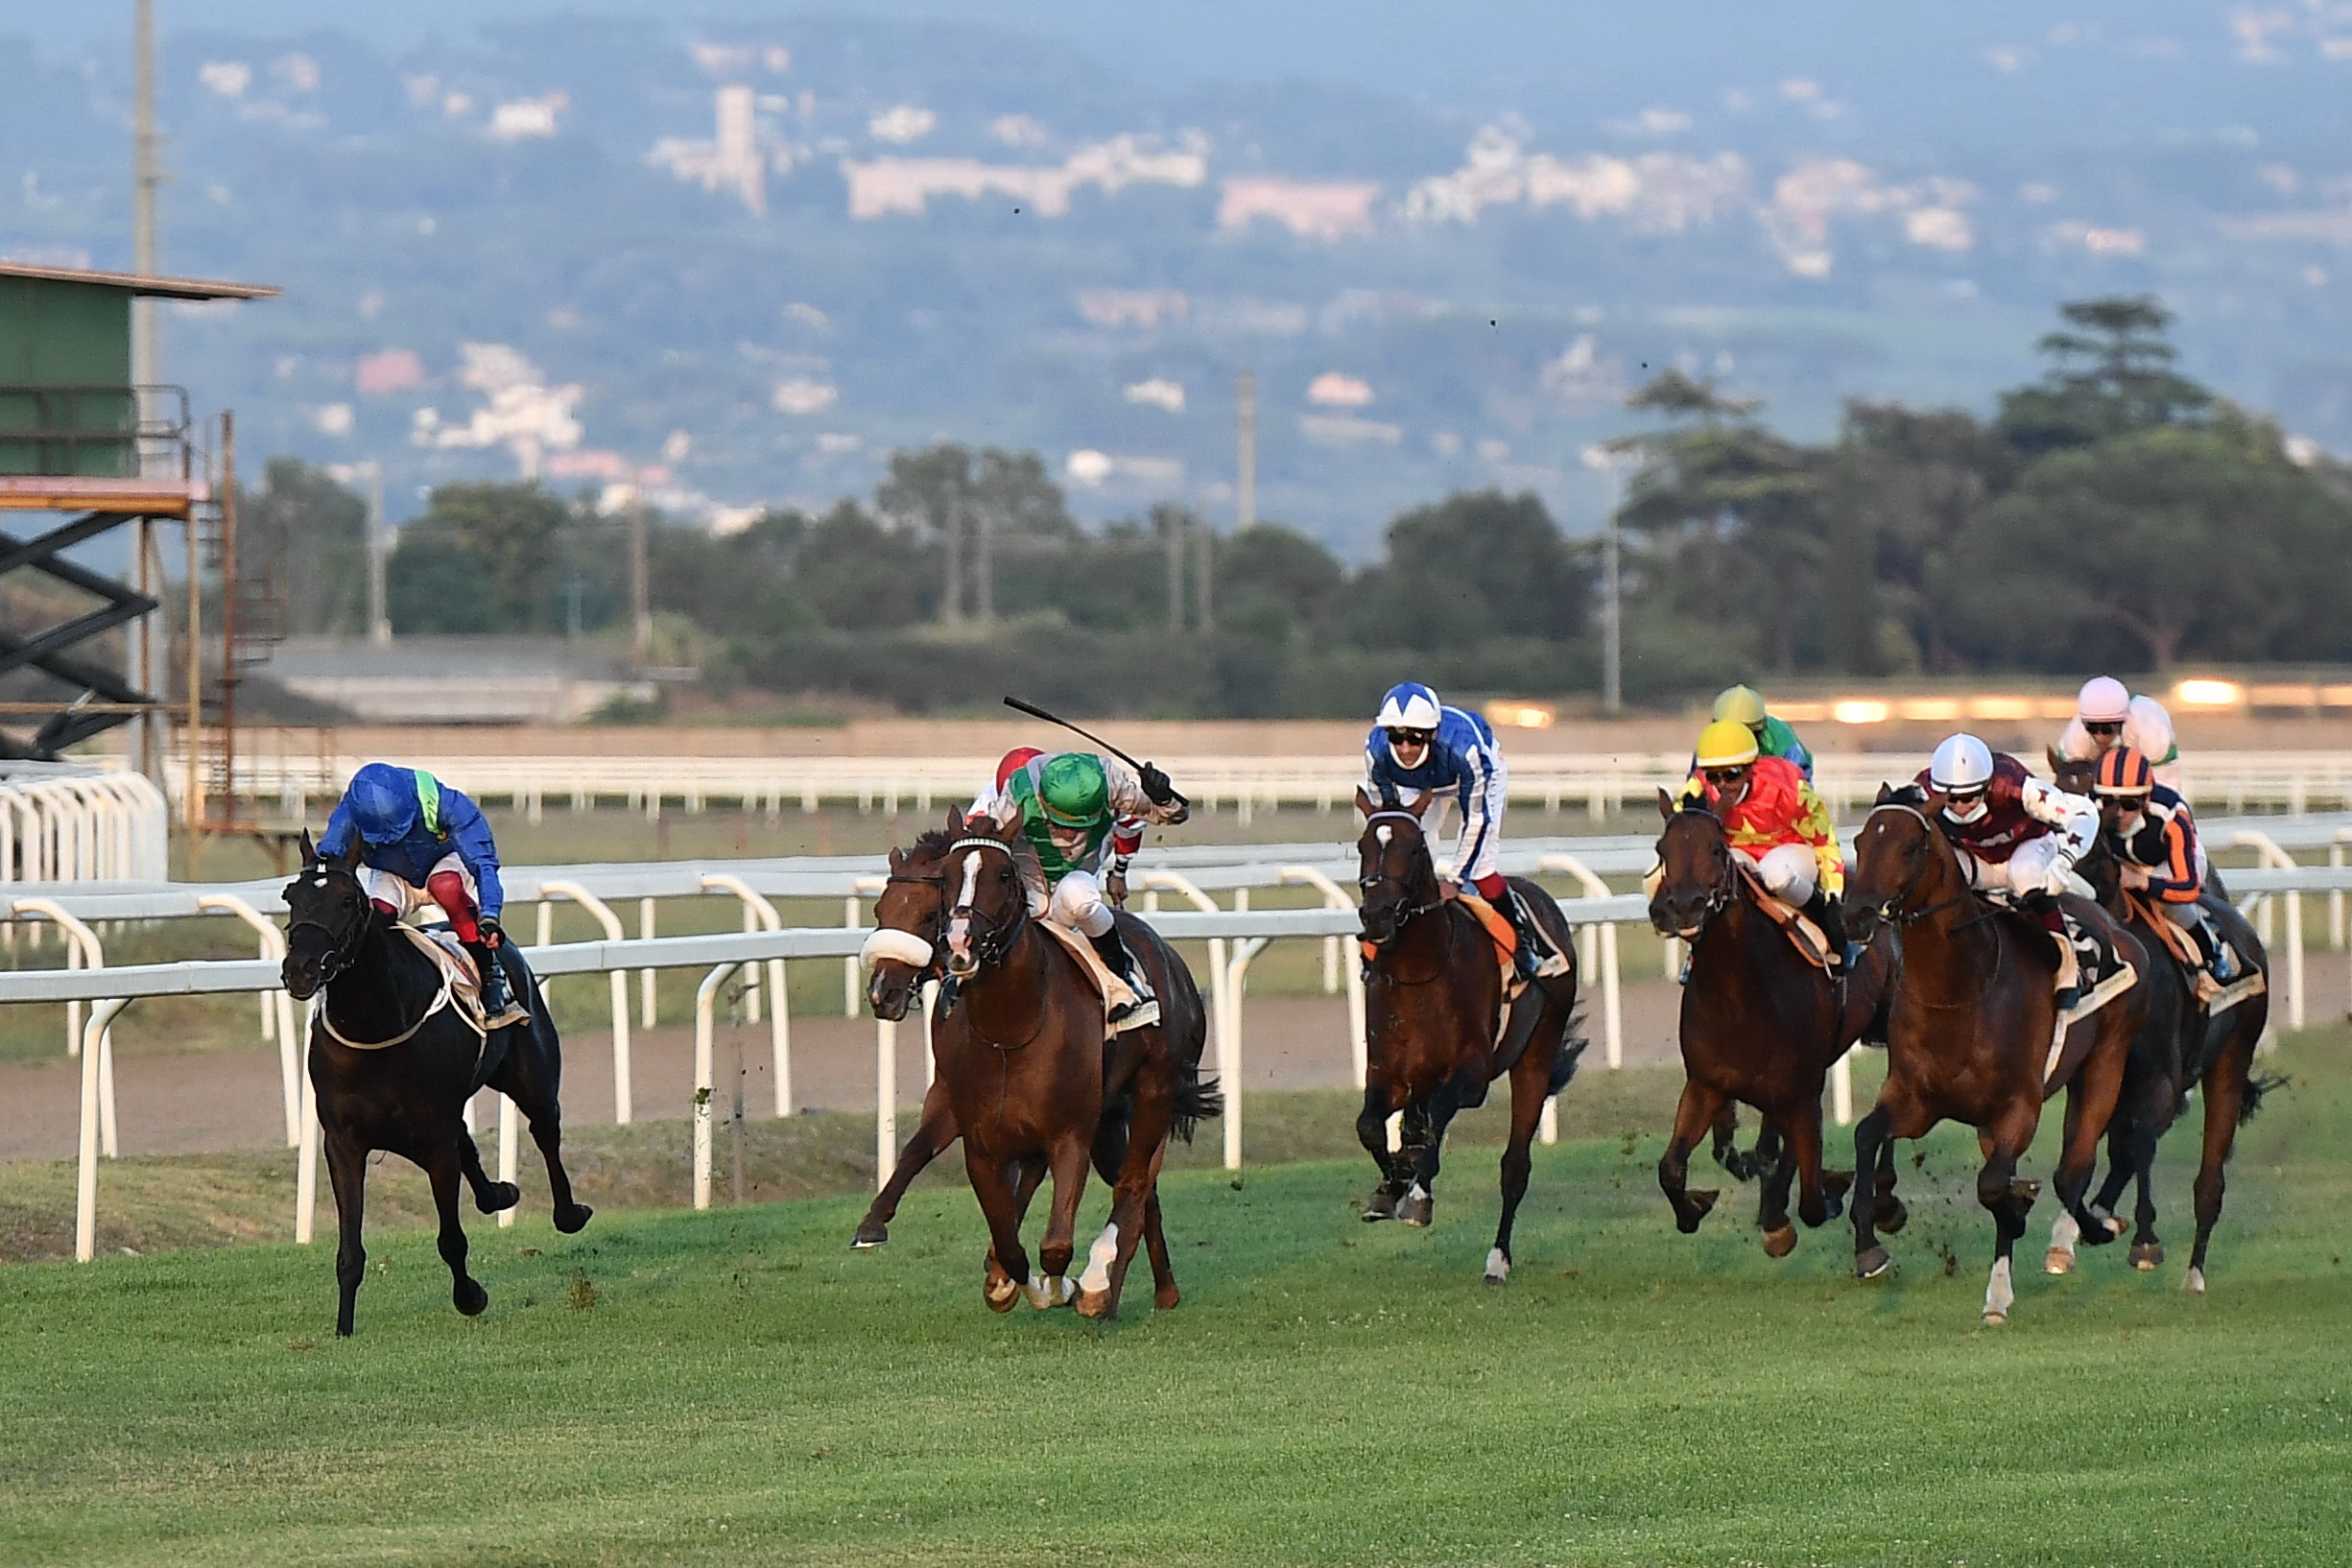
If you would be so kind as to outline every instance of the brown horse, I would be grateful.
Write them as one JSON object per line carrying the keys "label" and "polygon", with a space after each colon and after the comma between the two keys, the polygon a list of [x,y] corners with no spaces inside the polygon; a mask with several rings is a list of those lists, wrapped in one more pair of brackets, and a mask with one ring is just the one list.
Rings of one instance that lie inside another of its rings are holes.
{"label": "brown horse", "polygon": [[1885,931],[1865,948],[1854,974],[1836,981],[1794,950],[1787,933],[1758,906],[1750,878],[1739,875],[1722,822],[1702,805],[1678,806],[1663,790],[1658,800],[1665,825],[1656,848],[1662,875],[1650,908],[1659,934],[1692,943],[1690,973],[1680,1000],[1679,1034],[1687,1079],[1658,1178],[1683,1233],[1694,1233],[1719,1198],[1716,1190],[1687,1191],[1688,1155],[1711,1129],[1722,1139],[1724,1109],[1743,1101],[1765,1117],[1767,1159],[1758,1219],[1768,1255],[1785,1257],[1798,1243],[1787,1207],[1793,1175],[1799,1187],[1798,1216],[1815,1228],[1840,1214],[1851,1175],[1822,1170],[1821,1097],[1827,1069],[1863,1034],[1893,972],[1893,938]]}
{"label": "brown horse", "polygon": [[[1875,1172],[1878,1202],[1892,1196],[1892,1166],[1880,1164],[1889,1138],[1917,1138],[1947,1118],[1975,1127],[1984,1160],[1977,1184],[1978,1200],[1995,1221],[1997,1244],[1983,1310],[1986,1322],[2005,1322],[2014,1302],[2012,1252],[2040,1184],[2016,1176],[2017,1161],[2035,1136],[2045,1098],[2066,1087],[2065,1145],[2054,1181],[2059,1201],[2093,1243],[2109,1237],[2082,1207],[2098,1148],[2116,1103],[2130,1045],[2145,1017],[2145,998],[2136,986],[2069,1030],[2056,1050],[2055,957],[2049,934],[2022,915],[1990,904],[1976,893],[1957,849],[1931,820],[1943,800],[1914,787],[1898,794],[1884,787],[1857,839],[1857,865],[1846,892],[1852,927],[1867,940],[1884,922],[1901,927],[1900,970],[1889,1016],[1888,1075],[1875,1105],[1855,1128],[1856,1169]],[[1874,1234],[1876,1201],[1853,1201],[1857,1275],[1867,1280],[1888,1272],[1892,1261]],[[2146,956],[2139,943],[2089,901],[2069,897],[2067,911],[2107,939],[2121,958],[2145,973]]]}
{"label": "brown horse", "polygon": [[[1513,1009],[1509,1038],[1498,1041],[1504,992],[1494,941],[1468,908],[1443,896],[1420,820],[1433,796],[1423,794],[1409,806],[1378,805],[1360,792],[1357,802],[1366,820],[1359,842],[1362,933],[1371,951],[1366,969],[1367,1070],[1366,1095],[1357,1123],[1358,1136],[1382,1172],[1362,1217],[1426,1226],[1433,1217],[1433,1192],[1447,1125],[1458,1111],[1484,1105],[1490,1081],[1509,1072],[1511,1088],[1511,1128],[1501,1166],[1503,1215],[1484,1271],[1490,1284],[1507,1280],[1511,1264],[1511,1232],[1531,1170],[1530,1148],[1545,1101],[1567,1084],[1585,1042],[1571,1033],[1578,980],[1568,926],[1552,896],[1525,878],[1510,882],[1570,965],[1565,975],[1536,979]],[[1402,1148],[1388,1150],[1387,1120],[1402,1111]]]}
{"label": "brown horse", "polygon": [[353,872],[359,846],[339,861],[321,861],[305,833],[300,845],[305,869],[283,891],[290,916],[281,979],[297,1001],[324,992],[307,1054],[340,1224],[338,1337],[352,1334],[357,1292],[365,1274],[363,1219],[368,1153],[380,1150],[403,1155],[428,1174],[440,1223],[440,1251],[452,1275],[454,1305],[468,1317],[486,1310],[488,1293],[466,1271],[468,1245],[458,1215],[461,1176],[486,1215],[514,1207],[521,1196],[514,1184],[489,1180],[464,1121],[464,1104],[486,1083],[516,1103],[546,1163],[558,1229],[577,1233],[592,1216],[589,1206],[576,1202],[560,1155],[560,1049],[556,1028],[536,986],[510,942],[493,950],[506,964],[512,994],[530,1007],[531,1019],[483,1037],[458,1014],[435,963],[392,931],[392,920],[375,908]]}
{"label": "brown horse", "polygon": [[[948,825],[891,854],[890,878],[877,906],[868,998],[880,1017],[903,1018],[934,958],[942,956],[948,981],[931,1028],[938,1081],[950,1120],[940,1133],[962,1136],[966,1172],[991,1231],[983,1295],[993,1311],[1008,1311],[1022,1295],[1040,1310],[1073,1300],[1084,1317],[1114,1317],[1138,1241],[1149,1248],[1158,1307],[1173,1308],[1180,1299],[1163,1231],[1156,1184],[1170,1135],[1189,1138],[1197,1120],[1220,1113],[1218,1096],[1198,1079],[1206,1017],[1188,970],[1168,944],[1139,919],[1120,914],[1122,936],[1147,968],[1160,1002],[1162,1020],[1105,1041],[1102,1002],[1070,949],[1041,929],[1028,903],[1019,860],[1033,853],[1016,825],[1001,829],[951,813]],[[1090,1160],[1113,1187],[1112,1214],[1074,1285],[1069,1280],[1077,1211]],[[1034,1272],[1019,1235],[1029,1203],[1050,1172],[1055,1195]]]}
{"label": "brown horse", "polygon": [[[2126,899],[2110,835],[2119,808],[2103,801],[2101,843],[2079,867],[2106,910],[2138,936],[2150,961],[2140,987],[2148,992],[2148,1021],[2133,1044],[2116,1109],[2107,1129],[2108,1173],[2089,1206],[2092,1217],[2119,1234],[2125,1223],[2112,1212],[2126,1185],[2137,1183],[2131,1264],[2144,1271],[2160,1268],[2166,1254],[2156,1231],[2151,1172],[2157,1144],[2185,1107],[2191,1087],[2201,1089],[2203,1107],[2201,1164],[2194,1188],[2198,1231],[2183,1288],[2201,1295],[2208,1245],[2222,1205],[2225,1173],[2238,1128],[2252,1116],[2273,1081],[2253,1073],[2253,1057],[2268,1022],[2268,986],[2214,1017],[2195,996],[2195,973],[2176,957],[2140,901]],[[2219,876],[2209,876],[2201,904],[2250,971],[2269,976],[2269,957],[2253,928],[2219,891]],[[2077,1238],[2071,1215],[2055,1222],[2046,1265],[2053,1273],[2072,1271]],[[2097,764],[2060,760],[2052,756],[2059,787],[2087,795]]]}

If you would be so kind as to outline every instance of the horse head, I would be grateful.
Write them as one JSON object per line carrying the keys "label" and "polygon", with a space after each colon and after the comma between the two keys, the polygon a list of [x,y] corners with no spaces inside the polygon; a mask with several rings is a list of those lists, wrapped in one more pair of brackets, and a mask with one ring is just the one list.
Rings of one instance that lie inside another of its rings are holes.
{"label": "horse head", "polygon": [[859,957],[869,970],[867,999],[876,1018],[896,1021],[905,1018],[922,983],[941,972],[941,942],[947,904],[946,870],[950,844],[964,832],[962,813],[950,806],[947,826],[921,834],[909,849],[890,851],[888,880],[875,905],[876,930],[866,941]]}
{"label": "horse head", "polygon": [[1882,784],[1876,802],[1856,840],[1856,855],[1843,895],[1849,935],[1865,944],[1873,939],[1882,922],[1916,918],[1935,898],[1942,880],[1938,869],[1957,873],[1957,856],[1933,824],[1933,815],[1944,805],[1941,796],[1912,784],[1897,788]]}
{"label": "horse head", "polygon": [[1435,796],[1424,791],[1409,803],[1401,803],[1393,794],[1385,790],[1379,801],[1359,789],[1356,802],[1366,820],[1358,844],[1360,860],[1361,927],[1365,938],[1381,947],[1393,941],[1406,921],[1441,901],[1422,819]]}
{"label": "horse head", "polygon": [[1650,904],[1650,921],[1661,936],[1696,940],[1707,919],[1724,908],[1736,894],[1737,884],[1727,837],[1722,820],[1698,801],[1678,805],[1671,795],[1661,789],[1658,799],[1665,825],[1656,846],[1661,877]]}
{"label": "horse head", "polygon": [[298,843],[304,868],[281,892],[288,909],[287,952],[281,965],[281,983],[296,1001],[307,1001],[355,962],[360,942],[373,917],[372,904],[355,873],[360,858],[356,841],[341,857],[321,857],[305,830]]}
{"label": "horse head", "polygon": [[1010,952],[1029,916],[1028,889],[1022,873],[1024,859],[1034,858],[1017,820],[1002,825],[985,819],[968,822],[947,847],[941,887],[946,908],[946,973],[959,980],[967,980]]}

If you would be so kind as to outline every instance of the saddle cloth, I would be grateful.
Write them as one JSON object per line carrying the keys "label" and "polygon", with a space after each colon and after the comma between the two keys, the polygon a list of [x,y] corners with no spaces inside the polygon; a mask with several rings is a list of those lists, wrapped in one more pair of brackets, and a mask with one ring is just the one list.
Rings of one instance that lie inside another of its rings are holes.
{"label": "saddle cloth", "polygon": [[2077,1004],[2057,1013],[2043,1074],[2047,1083],[2057,1072],[2070,1030],[2077,1024],[2098,1012],[2137,985],[2138,970],[2092,929],[2083,925],[2061,904],[2061,914],[2066,932],[2065,945],[2072,963],[2061,963],[2056,983],[2062,987],[2073,969],[2079,990]]}
{"label": "saddle cloth", "polygon": [[479,978],[472,960],[453,932],[444,927],[429,930],[397,922],[394,928],[434,962],[449,990],[452,1007],[474,1032],[487,1035],[487,1015],[481,1002]]}
{"label": "saddle cloth", "polygon": [[1814,967],[1827,970],[1829,941],[1819,927],[1798,908],[1769,892],[1753,867],[1743,857],[1734,855],[1734,864],[1755,903],[1766,915],[1781,928],[1794,949]]}
{"label": "saddle cloth", "polygon": [[2200,949],[2185,929],[2174,923],[2151,901],[2135,892],[2126,892],[2126,905],[2138,919],[2155,931],[2193,978],[2193,987],[2209,1016],[2215,1016],[2267,990],[2267,977],[2239,955],[2247,971],[2237,980],[2224,986],[2215,980]]}
{"label": "saddle cloth", "polygon": [[1084,936],[1049,919],[1039,918],[1036,923],[1048,934],[1062,944],[1079,962],[1090,985],[1098,994],[1105,1016],[1105,1035],[1106,1040],[1112,1037],[1108,1015],[1115,1008],[1140,1000],[1129,985],[1110,969]]}
{"label": "saddle cloth", "polygon": [[[1515,997],[1522,986],[1514,961],[1518,943],[1518,933],[1506,914],[1466,885],[1458,897],[1461,905],[1473,914],[1495,945],[1507,1000]],[[1570,966],[1567,958],[1553,945],[1547,933],[1544,953],[1540,955],[1535,972],[1546,979],[1566,973]],[[1508,889],[1505,896],[1513,896]]]}

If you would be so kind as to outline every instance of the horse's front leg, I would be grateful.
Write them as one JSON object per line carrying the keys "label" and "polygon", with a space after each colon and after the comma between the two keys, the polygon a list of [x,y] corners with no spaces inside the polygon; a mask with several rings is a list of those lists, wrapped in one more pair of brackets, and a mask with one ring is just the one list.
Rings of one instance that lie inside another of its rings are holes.
{"label": "horse's front leg", "polygon": [[991,1235],[984,1279],[984,1299],[992,1312],[1009,1312],[1020,1296],[1020,1281],[1028,1277],[1029,1261],[1018,1235],[1023,1203],[1010,1168],[977,1151],[968,1136],[964,1145],[967,1176]]}
{"label": "horse's front leg", "polygon": [[1361,1218],[1367,1223],[1395,1218],[1395,1202],[1409,1185],[1411,1167],[1400,1151],[1391,1151],[1389,1142],[1389,1119],[1404,1106],[1402,1086],[1390,1081],[1377,1068],[1368,1074],[1365,1096],[1356,1123],[1359,1141],[1373,1160],[1381,1175],[1364,1207]]}
{"label": "horse's front leg", "polygon": [[1454,1116],[1463,1105],[1483,1100],[1485,1084],[1484,1057],[1475,1057],[1437,1087],[1425,1107],[1425,1120],[1421,1137],[1416,1141],[1408,1133],[1408,1144],[1416,1144],[1412,1183],[1398,1206],[1397,1219],[1408,1225],[1426,1227],[1434,1222],[1434,1187],[1440,1169],[1444,1137]]}
{"label": "horse's front leg", "polygon": [[367,1257],[363,1243],[367,1151],[348,1133],[330,1126],[324,1137],[324,1152],[339,1221],[339,1244],[336,1261],[339,1300],[336,1330],[337,1337],[349,1337],[354,1331],[356,1295],[364,1279]]}
{"label": "horse's front leg", "polygon": [[888,1228],[915,1177],[957,1140],[959,1130],[944,1081],[936,1079],[924,1098],[919,1125],[904,1148],[891,1176],[873,1201],[853,1235],[852,1248],[870,1248],[888,1242]]}
{"label": "horse's front leg", "polygon": [[467,1273],[468,1242],[462,1225],[459,1202],[462,1160],[458,1138],[452,1138],[430,1152],[423,1164],[430,1181],[440,1224],[438,1242],[440,1255],[452,1273],[452,1302],[460,1313],[468,1317],[481,1314],[488,1304],[487,1291]]}
{"label": "horse's front leg", "polygon": [[[2015,1243],[2025,1233],[2029,1210],[2038,1193],[2038,1183],[2016,1176],[2018,1160],[2031,1141],[2038,1119],[2038,1103],[2015,1105],[1980,1137],[1989,1150],[1977,1180],[1979,1202],[1991,1215],[1996,1226],[1996,1251],[1988,1275],[1983,1312],[1985,1324],[2005,1324],[2014,1305],[2013,1252]],[[2085,1169],[2076,1192],[2078,1200],[2088,1176]]]}
{"label": "horse's front leg", "polygon": [[[1789,1213],[1789,1196],[1802,1158],[1801,1141],[1794,1135],[1781,1140],[1779,1150],[1760,1182],[1758,1224],[1764,1235],[1764,1248],[1769,1256],[1776,1258],[1787,1256],[1797,1246],[1798,1236]],[[1776,1125],[1773,1118],[1766,1114],[1763,1124],[1768,1128]],[[1815,1164],[1817,1170],[1817,1134]]]}
{"label": "horse's front leg", "polygon": [[1678,1230],[1685,1234],[1695,1233],[1721,1195],[1716,1189],[1692,1192],[1686,1187],[1690,1152],[1715,1124],[1727,1096],[1696,1079],[1686,1079],[1667,1148],[1658,1164],[1658,1181],[1674,1211]]}
{"label": "horse's front leg", "polygon": [[1068,1278],[1069,1267],[1075,1254],[1075,1224],[1091,1160],[1090,1141],[1082,1135],[1066,1134],[1053,1151],[1049,1161],[1055,1189],[1045,1232],[1040,1245],[1038,1265],[1042,1277],[1032,1277],[1026,1286],[1030,1305],[1040,1310],[1070,1303],[1078,1292],[1075,1283]]}

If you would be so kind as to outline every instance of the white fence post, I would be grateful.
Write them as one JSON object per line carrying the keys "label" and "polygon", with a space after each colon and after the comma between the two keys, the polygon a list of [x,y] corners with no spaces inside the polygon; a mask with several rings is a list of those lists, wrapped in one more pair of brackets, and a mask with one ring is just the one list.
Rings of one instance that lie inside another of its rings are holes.
{"label": "white fence post", "polygon": [[[631,1048],[627,975],[617,968],[608,974],[612,1041],[612,1054],[617,1125],[628,1125],[633,1118]],[[601,924],[607,939],[616,942],[627,939],[619,917],[605,901],[574,880],[544,881],[538,889],[543,913],[551,908],[544,900],[552,896],[568,897],[582,906]]]}

